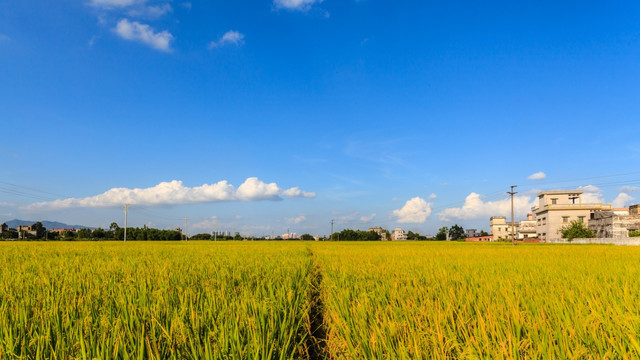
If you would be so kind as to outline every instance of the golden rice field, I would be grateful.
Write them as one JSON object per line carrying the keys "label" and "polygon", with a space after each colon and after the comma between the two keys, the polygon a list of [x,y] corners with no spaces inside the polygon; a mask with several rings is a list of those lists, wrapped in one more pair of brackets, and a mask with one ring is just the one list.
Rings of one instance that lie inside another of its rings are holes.
{"label": "golden rice field", "polygon": [[319,359],[640,359],[640,248],[590,245],[524,245],[412,242],[397,243],[193,242],[63,243],[0,243],[0,359]]}

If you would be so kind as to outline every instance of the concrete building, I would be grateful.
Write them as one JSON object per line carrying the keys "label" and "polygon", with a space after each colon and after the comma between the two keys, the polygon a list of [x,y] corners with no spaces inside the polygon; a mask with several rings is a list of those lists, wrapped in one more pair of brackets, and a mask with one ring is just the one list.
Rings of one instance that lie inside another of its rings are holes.
{"label": "concrete building", "polygon": [[595,211],[591,213],[588,223],[589,228],[595,231],[597,238],[627,238],[629,231],[636,231],[640,230],[640,215],[636,213],[632,214],[627,210],[626,212],[619,209],[616,209],[619,211]]}
{"label": "concrete building", "polygon": [[478,237],[481,236],[481,233],[476,230],[478,229],[466,229],[465,232],[465,237],[468,238]]}
{"label": "concrete building", "polygon": [[514,235],[517,235],[519,223],[516,223],[514,228],[510,223],[506,222],[506,216],[491,216],[490,219],[490,231],[492,236],[495,241],[499,239],[511,239],[512,230]]}
{"label": "concrete building", "polygon": [[562,227],[570,224],[570,222],[576,220],[586,222],[590,219],[590,214],[595,211],[599,210],[612,211],[611,204],[591,203],[582,203],[583,190],[555,190],[553,191],[545,191],[538,193],[538,205],[531,208],[536,224],[536,229],[537,237],[543,241],[548,242],[556,242],[563,241],[559,232]]}
{"label": "concrete building", "polygon": [[392,241],[402,241],[407,240],[407,235],[404,231],[404,230],[398,227],[391,232],[391,237]]}
{"label": "concrete building", "polygon": [[0,234],[2,234],[4,232],[8,231],[9,229],[8,225],[5,223],[4,223],[0,225]]}
{"label": "concrete building", "polygon": [[629,208],[615,208],[612,210],[615,215],[629,215]]}
{"label": "concrete building", "polygon": [[17,228],[19,238],[24,239],[26,236],[26,234],[29,234],[33,236],[37,236],[37,231],[30,225],[18,225]]}
{"label": "concrete building", "polygon": [[526,220],[520,221],[517,227],[517,239],[524,239],[537,238],[536,222],[533,218],[533,214],[528,214]]}
{"label": "concrete building", "polygon": [[383,229],[382,227],[371,227],[373,228],[369,228],[368,231],[373,231],[380,235],[380,239],[384,241],[388,240],[387,239],[386,233]]}
{"label": "concrete building", "polygon": [[281,236],[283,240],[287,240],[298,239],[297,233],[293,232],[291,233],[282,234]]}

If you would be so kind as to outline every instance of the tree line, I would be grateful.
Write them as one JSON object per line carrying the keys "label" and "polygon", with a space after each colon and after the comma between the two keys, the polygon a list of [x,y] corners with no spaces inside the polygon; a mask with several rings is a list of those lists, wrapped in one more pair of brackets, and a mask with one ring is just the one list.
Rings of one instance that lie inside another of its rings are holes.
{"label": "tree line", "polygon": [[[119,227],[118,223],[112,222],[108,230],[99,227],[93,230],[86,228],[76,230],[52,231],[46,229],[41,222],[36,222],[31,226],[35,234],[26,232],[18,233],[17,229],[10,229],[3,231],[0,235],[1,239],[54,240],[68,241],[77,240],[124,240],[124,228]],[[149,241],[180,240],[185,239],[185,235],[178,230],[166,230],[151,228],[146,226],[140,227],[127,227],[127,240]],[[390,240],[390,231],[382,229],[383,236],[374,231],[345,229],[328,237],[319,237],[319,241],[380,241],[384,239]],[[450,227],[442,227],[435,236],[429,237],[409,230],[406,235],[408,240],[425,241],[465,240],[464,228],[456,224]],[[215,236],[207,233],[199,233],[188,238],[192,240],[217,240],[221,241],[236,240],[242,240],[247,239],[239,234],[228,236],[219,235]],[[314,241],[315,237],[307,233],[300,236],[299,240],[308,241]],[[251,237],[250,240],[265,240],[265,237]],[[270,240],[282,240],[282,238],[276,238]],[[482,231],[482,235],[488,235],[486,232]]]}
{"label": "tree line", "polygon": [[[4,239],[43,240],[49,240],[54,241],[59,240],[63,241],[82,240],[124,240],[124,228],[119,227],[117,223],[113,222],[108,229],[97,228],[92,230],[87,228],[83,228],[75,230],[52,231],[45,228],[41,222],[36,222],[31,226],[32,232],[23,231],[19,232],[15,229],[10,229],[3,231],[0,237]],[[174,230],[163,230],[143,226],[142,228],[136,227],[127,227],[127,240],[181,240],[184,236],[180,231]]]}

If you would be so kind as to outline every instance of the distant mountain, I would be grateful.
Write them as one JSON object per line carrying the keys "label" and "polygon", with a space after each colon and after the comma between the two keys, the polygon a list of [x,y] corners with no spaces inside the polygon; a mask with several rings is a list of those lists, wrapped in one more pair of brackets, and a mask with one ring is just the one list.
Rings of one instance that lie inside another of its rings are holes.
{"label": "distant mountain", "polygon": [[[80,225],[70,225],[63,223],[55,221],[49,221],[43,220],[45,221],[40,221],[47,230],[69,228],[79,229],[82,228],[94,229],[96,228]],[[32,225],[38,221],[25,220],[13,219],[15,220],[6,221],[6,224],[11,228],[16,229],[18,225]]]}

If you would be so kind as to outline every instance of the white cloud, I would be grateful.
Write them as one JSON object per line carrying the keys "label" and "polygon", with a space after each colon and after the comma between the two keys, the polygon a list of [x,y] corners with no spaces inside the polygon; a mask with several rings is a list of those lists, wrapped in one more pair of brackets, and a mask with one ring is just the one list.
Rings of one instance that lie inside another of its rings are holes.
{"label": "white cloud", "polygon": [[313,4],[322,2],[322,0],[274,0],[274,6],[277,8],[287,9],[289,10],[308,11]]}
{"label": "white cloud", "polygon": [[626,193],[622,192],[620,193],[619,193],[617,197],[613,200],[612,205],[615,208],[620,208],[624,207],[632,201],[636,199],[635,198]]}
{"label": "white cloud", "polygon": [[170,4],[165,3],[165,4],[156,5],[148,6],[143,6],[132,9],[127,12],[128,15],[132,17],[142,17],[154,19],[161,17],[164,15],[173,11],[173,9]]}
{"label": "white cloud", "polygon": [[601,189],[595,186],[591,185],[587,185],[585,186],[581,186],[578,188],[584,191],[581,197],[581,203],[605,203],[602,193]]}
{"label": "white cloud", "polygon": [[294,218],[287,218],[285,219],[287,223],[296,224],[298,224],[306,220],[306,216],[304,215],[300,215]]}
{"label": "white cloud", "polygon": [[437,195],[435,193],[431,193],[433,194],[430,194],[428,198],[429,200],[433,200],[437,198]]}
{"label": "white cloud", "polygon": [[339,212],[333,213],[332,214],[336,223],[347,224],[351,223],[355,221],[359,218],[359,211],[358,213],[357,211],[347,215],[336,216],[341,214]]}
{"label": "white cloud", "polygon": [[534,173],[527,177],[527,179],[532,180],[542,180],[546,178],[546,174],[543,172],[542,171]]}
{"label": "white cloud", "polygon": [[228,30],[222,37],[216,41],[209,42],[208,48],[211,49],[228,45],[233,45],[240,46],[244,44],[244,35],[237,31],[233,30]]}
{"label": "white cloud", "polygon": [[283,191],[283,195],[289,197],[293,198],[297,197],[308,198],[313,198],[316,196],[315,192],[309,192],[303,191],[298,187],[294,187]]}
{"label": "white cloud", "polygon": [[399,223],[424,223],[431,213],[431,204],[426,202],[425,200],[419,197],[414,197],[406,202],[404,206],[400,209],[394,210],[393,213]]}
{"label": "white cloud", "polygon": [[140,42],[148,45],[155,49],[167,52],[171,51],[170,47],[170,43],[173,39],[173,36],[167,31],[155,32],[151,26],[134,21],[130,21],[126,19],[122,19],[117,24],[114,30],[119,36],[125,39]]}
{"label": "white cloud", "polygon": [[362,216],[360,217],[360,221],[364,223],[368,223],[372,221],[376,216],[375,212],[370,215],[366,216]]}
{"label": "white cloud", "polygon": [[131,6],[145,3],[147,0],[91,0],[89,4],[96,7],[107,8],[109,9],[114,8],[122,8]]}
{"label": "white cloud", "polygon": [[217,228],[218,222],[217,216],[212,216],[212,217],[199,222],[192,225],[193,228],[198,229],[213,229]]}
{"label": "white cloud", "polygon": [[[484,201],[484,196],[473,192],[466,197],[463,207],[455,208],[448,208],[441,211],[438,215],[442,221],[448,221],[453,219],[464,220],[483,218],[488,218],[492,216],[503,216],[510,214],[511,208],[510,198],[496,201]],[[517,218],[522,217],[528,213],[533,205],[531,200],[531,196],[516,196],[514,198],[514,211]]]}
{"label": "white cloud", "polygon": [[192,4],[189,2],[183,2],[181,5],[188,10],[190,10],[192,8]]}
{"label": "white cloud", "polygon": [[153,187],[147,188],[114,188],[96,196],[81,198],[70,198],[45,202],[40,202],[29,205],[26,209],[31,210],[44,208],[59,209],[82,207],[116,207],[124,204],[152,206],[218,202],[225,201],[241,201],[282,200],[282,196],[289,197],[312,197],[316,194],[299,191],[300,193],[282,189],[275,183],[265,183],[254,177],[249,177],[237,189],[225,180],[212,184],[206,184],[195,187],[185,187],[181,181],[174,180],[170,182],[163,182]]}

